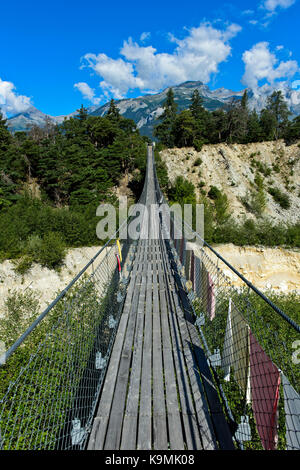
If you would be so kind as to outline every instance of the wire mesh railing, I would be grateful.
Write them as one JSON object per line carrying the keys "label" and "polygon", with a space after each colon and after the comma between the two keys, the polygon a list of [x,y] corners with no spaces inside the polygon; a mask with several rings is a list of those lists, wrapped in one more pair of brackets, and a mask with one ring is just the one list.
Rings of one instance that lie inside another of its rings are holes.
{"label": "wire mesh railing", "polygon": [[105,373],[117,328],[124,299],[126,286],[134,258],[135,248],[135,241],[125,241],[118,247],[114,239],[101,250],[99,263],[88,276],[81,276],[73,286],[61,297],[43,320],[25,339],[1,367],[1,382],[10,377],[11,381],[7,390],[3,391],[0,402],[1,449],[80,449],[84,448],[90,429],[98,397]]}
{"label": "wire mesh railing", "polygon": [[[0,448],[5,449],[85,449],[117,329],[131,270],[133,266],[137,242],[129,237],[117,243],[119,232],[110,240],[2,358],[4,363],[0,369]],[[185,223],[185,235],[179,236],[182,223],[170,211],[159,186],[154,165],[155,199],[151,192],[151,200],[159,201],[161,229],[179,269],[182,286],[188,295],[202,343],[238,448],[253,449],[300,449],[299,361],[297,356],[300,346],[298,325],[253,286],[210,247]],[[226,267],[239,277],[245,287],[237,288],[224,273]],[[143,191],[139,203],[145,205],[147,194],[149,166],[153,161],[149,157]],[[189,241],[192,235],[196,236],[193,243]]]}
{"label": "wire mesh railing", "polygon": [[[161,204],[161,219],[166,239],[181,275],[181,282],[189,297],[196,325],[227,416],[237,448],[274,450],[275,449],[300,450],[300,405],[299,386],[300,372],[299,368],[300,356],[299,317],[292,319],[288,316],[264,294],[257,289],[197,234],[190,225],[179,219],[170,210],[156,177],[156,187],[157,197]],[[242,286],[238,289],[224,273],[229,268],[233,277],[237,275]],[[193,237],[194,243],[189,242]]]}
{"label": "wire mesh railing", "polygon": [[[136,252],[137,240],[129,236],[119,241],[122,226],[97,254],[23,334],[0,358],[0,448],[6,450],[51,450],[84,449],[86,445],[115,337]],[[144,205],[147,191],[147,176],[139,202]],[[127,225],[134,217],[130,216],[123,224]],[[137,232],[142,229],[138,225]]]}

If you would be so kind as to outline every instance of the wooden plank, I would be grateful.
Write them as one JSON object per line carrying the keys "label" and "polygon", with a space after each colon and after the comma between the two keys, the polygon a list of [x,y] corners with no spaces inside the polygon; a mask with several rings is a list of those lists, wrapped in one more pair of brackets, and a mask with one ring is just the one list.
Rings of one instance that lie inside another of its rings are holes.
{"label": "wooden plank", "polygon": [[213,420],[216,435],[222,450],[234,450],[235,448],[233,443],[232,436],[229,426],[225,418],[213,378],[206,359],[205,354],[202,348],[194,345],[194,352],[201,375],[209,404],[211,412],[212,422]]}
{"label": "wooden plank", "polygon": [[190,346],[191,346],[189,332],[187,328],[187,324],[184,313],[180,305],[180,299],[182,296],[182,291],[180,297],[177,287],[174,282],[177,278],[170,276],[171,281],[173,285],[172,297],[176,311],[176,316],[178,324],[178,328],[181,334],[184,354],[187,370],[189,376],[192,393],[202,444],[204,449],[217,449],[217,443],[214,434],[212,422],[209,413],[209,409],[201,381],[199,372],[195,366]]}
{"label": "wooden plank", "polygon": [[179,411],[180,407],[178,400],[176,382],[176,377],[175,373],[170,332],[168,321],[168,315],[165,290],[166,288],[162,274],[163,265],[160,265],[158,274],[159,278],[159,287],[160,309],[161,315],[162,337],[165,381],[166,393],[167,414],[168,418],[169,434],[170,445],[171,449],[182,450],[185,448],[184,443],[184,439],[182,431],[182,425]]}
{"label": "wooden plank", "polygon": [[[177,380],[180,398],[187,448],[190,449],[202,449],[202,447],[196,415],[188,375],[186,368],[184,352],[182,342],[180,329],[179,329],[175,313],[175,306],[173,297],[170,293],[168,297],[169,309],[169,321],[171,329],[171,336],[173,345],[175,366],[177,375]],[[174,282],[170,279],[167,261],[165,257],[165,275],[169,283],[169,290],[174,291]],[[167,256],[165,252],[163,256]]]}
{"label": "wooden plank", "polygon": [[136,278],[136,288],[134,294],[125,338],[122,352],[114,394],[109,419],[107,431],[104,448],[108,450],[113,449],[119,449],[121,436],[123,416],[125,404],[127,389],[129,372],[132,353],[133,338],[134,336],[137,311],[137,306],[140,292],[139,291],[139,283],[141,276],[138,272]]}
{"label": "wooden plank", "polygon": [[[233,449],[233,445],[231,433],[223,411],[221,405],[217,391],[214,385],[214,382],[209,369],[206,358],[200,344],[200,342],[196,327],[192,324],[193,316],[186,293],[180,284],[178,290],[185,311],[180,314],[181,318],[186,320],[181,322],[181,330],[184,330],[184,323],[186,324],[188,335],[186,335],[187,344],[190,341],[189,347],[193,356],[190,360],[190,364],[194,369],[198,365],[201,375],[201,382],[205,391],[209,408],[211,421],[217,438],[222,449],[228,448],[229,449]],[[175,277],[175,280],[179,283],[178,273]],[[204,376],[202,370],[205,371]],[[204,395],[202,392],[202,396],[204,399]],[[209,426],[211,429],[211,424]],[[200,368],[201,365],[202,371]]]}
{"label": "wooden plank", "polygon": [[141,389],[139,416],[139,422],[137,446],[138,449],[149,450],[151,449],[152,425],[152,277],[151,266],[149,263],[148,267],[147,278],[146,297],[145,320],[142,367]]}
{"label": "wooden plank", "polygon": [[156,263],[154,263],[153,272],[153,333],[152,338],[153,360],[153,446],[155,450],[162,450],[168,448],[166,413],[164,388],[163,377],[163,362],[161,336],[161,328],[159,310],[158,285],[157,284],[157,270]]}
{"label": "wooden plank", "polygon": [[[88,445],[88,449],[101,449],[103,448],[110,411],[112,399],[116,382],[120,359],[128,320],[128,314],[122,313],[117,332],[108,367],[99,403],[95,421],[93,424],[92,430]],[[128,288],[128,295],[130,299],[134,290],[136,277],[134,275]]]}
{"label": "wooden plank", "polygon": [[139,395],[142,359],[143,332],[144,322],[145,289],[146,291],[145,280],[145,276],[142,275],[142,279],[138,306],[137,321],[133,347],[133,353],[130,378],[130,381],[126,405],[126,411],[124,417],[122,434],[121,447],[122,450],[129,450],[136,449],[137,422],[138,418]]}

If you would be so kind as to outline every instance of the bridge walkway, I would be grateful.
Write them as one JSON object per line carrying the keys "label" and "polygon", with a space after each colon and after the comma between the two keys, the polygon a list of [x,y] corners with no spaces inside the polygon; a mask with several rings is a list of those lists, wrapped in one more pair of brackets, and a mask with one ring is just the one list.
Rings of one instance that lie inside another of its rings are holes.
{"label": "bridge walkway", "polygon": [[[92,429],[87,449],[122,450],[154,450],[233,449],[232,437],[220,403],[190,310],[187,295],[180,282],[180,278],[167,240],[162,239],[159,220],[148,215],[150,222],[149,237],[140,237],[137,243],[134,262],[127,290],[124,306]],[[149,151],[148,160],[146,202],[147,207],[156,202],[152,155]],[[146,230],[146,218],[142,225],[142,232]]]}

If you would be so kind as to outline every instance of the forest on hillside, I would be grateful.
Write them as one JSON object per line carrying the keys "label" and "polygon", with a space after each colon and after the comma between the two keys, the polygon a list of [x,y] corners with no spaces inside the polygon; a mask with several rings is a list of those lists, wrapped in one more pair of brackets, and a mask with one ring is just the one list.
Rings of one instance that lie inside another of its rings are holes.
{"label": "forest on hillside", "polygon": [[[141,136],[134,122],[121,116],[115,102],[111,100],[108,112],[104,117],[90,116],[82,106],[77,115],[56,126],[47,120],[44,129],[36,126],[25,132],[9,133],[5,119],[0,115],[0,260],[11,258],[18,260],[16,270],[20,273],[26,272],[35,261],[50,268],[59,267],[64,257],[66,248],[99,244],[96,234],[96,208],[100,203],[109,202],[118,205],[114,190],[126,173],[135,174],[129,185],[137,199],[141,191],[145,169],[147,137]],[[260,114],[249,110],[247,92],[241,101],[235,102],[226,110],[206,111],[197,90],[193,93],[190,108],[178,113],[173,92],[170,87],[164,106],[164,110],[155,129],[155,135],[159,142],[157,146],[157,166],[161,184],[170,201],[185,203],[203,202],[205,206],[205,235],[208,242],[232,242],[238,244],[254,244],[300,246],[300,224],[292,226],[274,226],[270,232],[270,223],[262,220],[257,223],[246,219],[241,227],[231,217],[226,195],[216,188],[211,188],[209,194],[202,193],[201,201],[197,201],[194,185],[180,177],[174,185],[170,185],[166,168],[159,158],[159,148],[193,146],[199,151],[205,143],[229,142],[246,143],[284,138],[288,143],[300,139],[300,117],[291,120],[287,106],[280,91],[269,96],[266,107]],[[264,202],[264,195],[258,179],[257,197],[253,203],[259,211]]]}
{"label": "forest on hillside", "polygon": [[76,116],[63,122],[59,127],[47,122],[44,128],[34,127],[27,133],[18,131],[13,135],[8,131],[5,120],[0,114],[0,259],[23,257],[18,267],[20,272],[26,271],[34,260],[49,267],[55,267],[62,261],[65,247],[85,246],[100,243],[96,236],[96,209],[99,204],[105,202],[117,203],[113,188],[117,186],[126,172],[132,172],[138,168],[139,172],[131,184],[133,192],[139,193],[146,161],[146,139],[140,135],[133,121],[122,117],[112,99],[107,115],[103,117],[88,116],[86,108],[81,107]]}
{"label": "forest on hillside", "polygon": [[284,139],[288,144],[300,139],[300,115],[291,120],[291,113],[281,91],[274,91],[267,99],[265,108],[259,113],[255,110],[249,110],[247,89],[240,101],[234,100],[225,108],[209,112],[204,107],[202,98],[197,90],[193,91],[190,107],[178,113],[172,88],[170,88],[163,106],[164,110],[159,119],[161,121],[155,126],[154,134],[161,144],[167,147],[183,147],[194,146],[196,150],[200,150],[204,144],[215,144],[223,142],[230,143],[248,143]]}

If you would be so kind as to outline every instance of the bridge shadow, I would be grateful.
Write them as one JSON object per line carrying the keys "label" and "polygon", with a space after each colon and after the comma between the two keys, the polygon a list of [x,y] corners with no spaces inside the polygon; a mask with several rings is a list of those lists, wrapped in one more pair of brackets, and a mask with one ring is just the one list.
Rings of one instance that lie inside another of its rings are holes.
{"label": "bridge shadow", "polygon": [[190,336],[190,340],[184,339],[184,346],[189,349],[192,360],[187,366],[193,372],[188,375],[195,378],[197,387],[200,393],[202,402],[201,405],[204,417],[199,424],[201,431],[203,443],[205,449],[205,443],[209,448],[216,447],[215,437],[218,442],[218,448],[225,450],[232,450],[236,449],[232,437],[237,429],[237,423],[230,418],[227,413],[225,415],[218,389],[218,384],[214,378],[203,349],[200,340],[197,328],[194,324],[195,318],[186,290],[184,289],[181,276],[171,248],[169,240],[165,240],[165,243],[173,275],[175,280],[176,292],[180,301],[184,320],[187,324]]}

